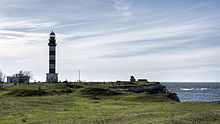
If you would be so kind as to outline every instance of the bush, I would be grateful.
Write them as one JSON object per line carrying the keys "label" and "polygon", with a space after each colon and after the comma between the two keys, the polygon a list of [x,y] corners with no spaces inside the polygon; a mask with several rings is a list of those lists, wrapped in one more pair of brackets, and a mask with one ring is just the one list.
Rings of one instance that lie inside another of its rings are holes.
{"label": "bush", "polygon": [[113,91],[108,89],[96,88],[87,88],[85,89],[84,89],[80,92],[83,92],[84,95],[96,95],[105,96],[114,95],[118,95],[122,94],[122,93],[115,91]]}
{"label": "bush", "polygon": [[52,95],[57,94],[60,92],[55,92],[52,90],[49,91],[41,90],[39,94],[39,90],[25,89],[17,89],[15,90],[10,91],[7,95],[12,95],[20,97],[36,96],[47,95]]}

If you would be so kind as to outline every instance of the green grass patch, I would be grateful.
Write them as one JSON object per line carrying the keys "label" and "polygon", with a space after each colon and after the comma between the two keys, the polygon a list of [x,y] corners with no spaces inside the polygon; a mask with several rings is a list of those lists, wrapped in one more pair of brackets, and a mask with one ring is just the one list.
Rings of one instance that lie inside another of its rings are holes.
{"label": "green grass patch", "polygon": [[[53,84],[22,84],[14,86],[5,87],[5,91],[0,91],[0,124],[14,124],[12,123],[21,124],[25,123],[34,124],[57,124],[61,123],[68,124],[76,123],[83,124],[87,123],[92,124],[100,123],[101,124],[137,124],[141,123],[148,124],[192,124],[220,124],[220,102],[189,102],[179,103],[171,100],[169,94],[156,94],[136,93],[121,91],[113,91],[108,89],[108,86],[112,86],[112,83],[94,84],[85,82],[83,83],[75,83],[63,84],[59,83]],[[40,85],[41,90],[45,92],[46,95],[38,96],[38,91]],[[68,93],[64,91],[71,90],[72,92]],[[24,96],[26,97],[19,97]]]}
{"label": "green grass patch", "polygon": [[22,97],[33,96],[39,96],[52,95],[56,95],[61,93],[55,90],[50,90],[44,91],[46,90],[40,90],[42,91],[37,90],[29,89],[31,90],[27,89],[15,89],[17,90],[13,90],[6,94],[6,95],[10,95],[17,96],[18,98],[18,96]]}

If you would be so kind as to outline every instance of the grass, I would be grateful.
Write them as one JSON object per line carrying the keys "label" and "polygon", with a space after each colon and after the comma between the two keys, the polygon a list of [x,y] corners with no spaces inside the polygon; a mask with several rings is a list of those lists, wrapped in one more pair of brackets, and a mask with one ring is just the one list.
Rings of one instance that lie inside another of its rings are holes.
{"label": "grass", "polygon": [[[156,94],[136,93],[108,90],[107,87],[112,86],[112,83],[99,84],[93,85],[89,83],[71,83],[70,85],[64,84],[32,84],[26,85],[22,84],[13,86],[5,87],[5,91],[0,91],[0,124],[25,123],[33,124],[58,123],[66,124],[83,123],[98,123],[102,124],[109,123],[113,124],[117,123],[126,124],[153,123],[160,124],[186,124],[190,123],[201,124],[213,123],[220,124],[220,102],[189,102],[179,103],[174,101],[169,98],[169,94],[162,94],[160,95]],[[45,93],[40,96],[38,95],[39,85],[41,91]],[[20,95],[27,91],[27,95]],[[73,92],[66,92],[70,90]]]}

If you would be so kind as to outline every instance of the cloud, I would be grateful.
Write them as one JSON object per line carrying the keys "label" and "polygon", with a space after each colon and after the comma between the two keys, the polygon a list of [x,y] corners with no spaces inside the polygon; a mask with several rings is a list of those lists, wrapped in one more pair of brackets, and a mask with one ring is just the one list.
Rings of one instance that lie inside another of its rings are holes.
{"label": "cloud", "polygon": [[[205,77],[200,80],[220,80],[216,74],[220,72],[218,68],[220,64],[219,61],[219,26],[218,22],[220,21],[219,8],[215,1],[211,2],[202,1],[198,2],[182,1],[184,2],[171,1],[143,1],[118,0],[108,1],[91,0],[79,1],[55,1],[50,5],[51,1],[21,1],[16,0],[14,1],[1,1],[0,16],[0,68],[8,74],[12,74],[21,69],[32,70],[37,80],[45,81],[45,74],[48,70],[48,36],[51,30],[55,30],[57,42],[57,70],[61,80],[67,79],[76,80],[77,76],[76,72],[80,69],[82,70],[82,77],[87,80],[127,80],[130,75],[134,75],[138,77],[145,77],[147,73],[152,80],[183,80],[187,78],[192,81],[199,79],[199,75]],[[181,77],[181,73],[189,76]]]}
{"label": "cloud", "polygon": [[20,29],[24,28],[22,29],[38,28],[48,28],[55,25],[57,23],[55,22],[47,22],[44,20],[38,19],[22,18],[14,18],[4,17],[6,18],[1,18],[0,21],[0,29]]}
{"label": "cloud", "polygon": [[44,30],[50,28],[55,29],[68,27],[75,26],[83,25],[87,23],[88,22],[83,22],[81,23],[75,23],[69,24],[65,24],[61,25],[63,24],[59,25],[61,24],[53,25],[52,25],[48,27],[37,28],[28,30],[29,31],[35,31]]}
{"label": "cloud", "polygon": [[130,7],[132,2],[131,2],[127,0],[113,0],[114,4],[114,8],[119,11],[120,15],[123,16],[131,16],[131,14]]}

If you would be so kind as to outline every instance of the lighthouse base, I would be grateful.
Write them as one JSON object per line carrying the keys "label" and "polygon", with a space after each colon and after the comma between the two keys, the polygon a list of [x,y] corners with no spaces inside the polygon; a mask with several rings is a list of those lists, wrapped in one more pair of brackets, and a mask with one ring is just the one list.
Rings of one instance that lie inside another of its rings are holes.
{"label": "lighthouse base", "polygon": [[46,82],[49,83],[57,83],[58,81],[58,73],[46,73],[47,78],[46,76]]}

